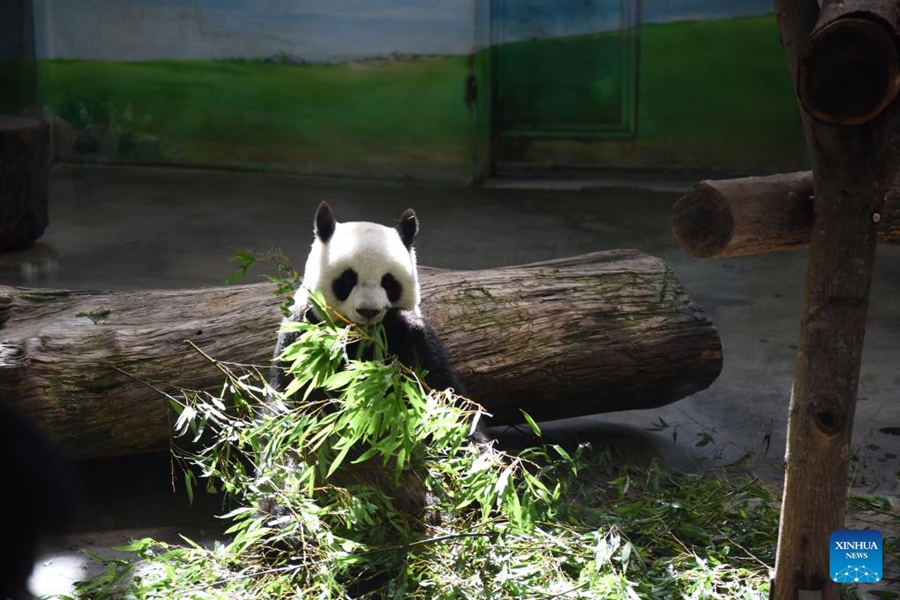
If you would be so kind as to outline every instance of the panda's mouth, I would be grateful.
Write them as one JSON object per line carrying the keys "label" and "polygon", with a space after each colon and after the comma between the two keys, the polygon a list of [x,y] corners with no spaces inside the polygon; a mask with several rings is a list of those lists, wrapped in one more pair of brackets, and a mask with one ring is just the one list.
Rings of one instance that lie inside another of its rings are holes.
{"label": "panda's mouth", "polygon": [[385,310],[380,308],[370,308],[360,307],[354,309],[357,318],[355,320],[358,324],[367,325],[372,325],[381,322],[385,313]]}

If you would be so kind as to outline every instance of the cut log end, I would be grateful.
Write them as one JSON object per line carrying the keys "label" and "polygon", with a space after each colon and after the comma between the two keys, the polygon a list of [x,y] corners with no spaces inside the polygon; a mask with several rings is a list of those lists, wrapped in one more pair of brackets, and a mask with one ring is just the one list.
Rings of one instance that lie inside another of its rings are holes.
{"label": "cut log end", "polygon": [[734,233],[735,223],[729,203],[717,189],[706,180],[694,185],[688,193],[675,204],[673,215],[673,234],[681,246],[692,256],[706,258],[720,255],[728,245]]}
{"label": "cut log end", "polygon": [[797,90],[800,103],[816,119],[825,123],[843,125],[860,125],[876,119],[893,101],[900,85],[900,62],[892,34],[881,22],[869,18],[851,17],[837,20],[816,31],[810,38],[800,59]]}

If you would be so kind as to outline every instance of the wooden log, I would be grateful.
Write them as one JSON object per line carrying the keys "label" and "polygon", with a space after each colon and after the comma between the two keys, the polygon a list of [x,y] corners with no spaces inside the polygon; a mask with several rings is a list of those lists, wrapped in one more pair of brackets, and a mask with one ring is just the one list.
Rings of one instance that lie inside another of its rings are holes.
{"label": "wooden log", "polygon": [[49,159],[49,127],[40,120],[4,116],[0,115],[0,252],[19,250],[30,247],[43,233],[48,223],[47,201],[48,197]]}
{"label": "wooden log", "polygon": [[[691,255],[702,258],[746,255],[803,248],[808,246],[815,219],[812,171],[725,180],[705,180],[694,185],[675,205],[673,211],[673,234],[683,249]],[[876,221],[878,241],[882,243],[900,243],[900,197],[888,196]]]}
{"label": "wooden log", "polygon": [[[722,353],[719,335],[708,317],[688,297],[664,261],[635,251],[621,250],[515,267],[481,271],[422,270],[423,310],[442,337],[473,398],[495,414],[495,424],[521,422],[521,408],[539,420],[630,409],[649,408],[669,403],[708,387],[721,371]],[[195,290],[123,292],[59,291],[0,287],[0,399],[8,399],[46,431],[71,457],[83,458],[143,453],[168,449],[171,416],[165,399],[147,385],[170,391],[181,389],[219,389],[223,381],[218,371],[184,343],[188,339],[218,360],[269,365],[281,316],[270,283]]]}
{"label": "wooden log", "polygon": [[[811,237],[795,374],[788,419],[785,480],[776,559],[775,577],[769,597],[775,600],[793,600],[804,597],[838,600],[841,587],[831,579],[829,564],[830,534],[843,527],[852,434],[879,218],[887,198],[897,198],[900,166],[895,150],[900,142],[900,108],[896,102],[856,102],[854,94],[834,100],[826,97],[843,86],[859,84],[881,86],[881,77],[889,79],[895,67],[876,59],[871,68],[887,73],[867,72],[878,81],[863,82],[843,63],[849,59],[858,69],[870,69],[852,58],[859,49],[864,56],[884,43],[881,27],[889,27],[888,38],[897,39],[897,23],[884,21],[883,7],[894,4],[868,0],[826,0],[820,15],[816,0],[775,0],[775,9],[789,67],[800,90],[804,79],[834,77],[834,85],[810,85],[811,103],[802,102],[804,124],[815,180],[815,221]],[[874,22],[878,27],[856,27],[850,36],[834,38],[825,45],[817,35],[842,20],[860,20]],[[819,67],[802,57],[818,53]],[[822,68],[821,73],[809,73],[812,68]]]}

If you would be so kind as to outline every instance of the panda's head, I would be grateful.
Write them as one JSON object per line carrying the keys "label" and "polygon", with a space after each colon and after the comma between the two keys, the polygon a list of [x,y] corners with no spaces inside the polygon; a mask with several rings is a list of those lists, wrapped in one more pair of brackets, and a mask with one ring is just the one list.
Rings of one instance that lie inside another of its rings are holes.
{"label": "panda's head", "polygon": [[307,290],[320,292],[330,308],[351,321],[361,324],[379,323],[391,307],[398,307],[419,312],[419,287],[413,242],[418,230],[417,217],[412,209],[406,210],[394,228],[368,222],[336,222],[328,203],[322,201],[316,213],[313,245],[306,263],[302,293]]}

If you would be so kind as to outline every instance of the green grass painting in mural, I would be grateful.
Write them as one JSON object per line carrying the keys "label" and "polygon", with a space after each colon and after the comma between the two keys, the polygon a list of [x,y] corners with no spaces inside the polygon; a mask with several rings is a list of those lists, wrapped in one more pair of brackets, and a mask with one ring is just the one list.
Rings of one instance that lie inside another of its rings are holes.
{"label": "green grass painting in mural", "polygon": [[[103,140],[90,140],[96,148],[88,148],[95,156],[115,160],[213,165],[288,170],[300,172],[458,180],[467,178],[471,169],[472,118],[464,103],[463,86],[468,70],[466,57],[416,58],[323,65],[303,65],[237,60],[120,62],[98,61],[42,61],[42,101],[80,132],[92,125]],[[117,142],[126,141],[124,152]]]}
{"label": "green grass painting in mural", "polygon": [[[404,57],[333,64],[298,64],[251,60],[117,62],[52,60],[39,62],[39,101],[71,125],[70,136],[80,155],[94,160],[216,166],[380,178],[467,182],[487,164],[485,151],[492,138],[485,124],[490,52],[506,55],[506,72],[546,73],[556,80],[554,93],[541,93],[540,113],[572,116],[571,95],[585,75],[573,67],[570,57],[608,51],[610,33],[522,43],[515,42],[479,52],[473,62],[481,79],[478,114],[465,106],[465,92],[471,57]],[[802,168],[803,143],[800,122],[773,15],[757,17],[650,24],[641,29],[636,74],[636,128],[631,139],[500,139],[494,149],[500,159],[540,164],[617,168],[713,168],[748,171]],[[590,83],[602,97],[616,95],[601,81]],[[598,119],[613,119],[615,115],[598,108]],[[580,117],[589,114],[582,103],[577,105]],[[495,123],[504,123],[493,106]],[[615,111],[620,104],[612,101],[606,108]]]}
{"label": "green grass painting in mural", "polygon": [[[640,35],[637,81],[637,114],[636,135],[630,140],[537,139],[525,142],[516,140],[508,145],[513,159],[540,164],[572,164],[602,167],[760,169],[801,169],[803,143],[801,122],[773,15],[729,19],[688,21],[643,25]],[[601,33],[584,36],[508,44],[493,50],[505,53],[505,65],[517,63],[524,74],[532,63],[543,63],[541,72],[552,73],[561,92],[554,103],[553,95],[541,95],[540,115],[565,115],[572,100],[564,92],[586,94],[582,71],[567,68],[571,56],[602,53],[619,33]],[[528,120],[523,114],[516,116],[519,121]]]}
{"label": "green grass painting in mural", "polygon": [[702,152],[718,152],[722,160],[747,163],[774,157],[788,158],[802,147],[802,128],[787,65],[778,38],[778,30],[773,14],[761,17],[676,23],[646,27],[642,39],[642,60],[640,126],[643,136],[666,141],[662,150],[689,152],[694,148]]}

